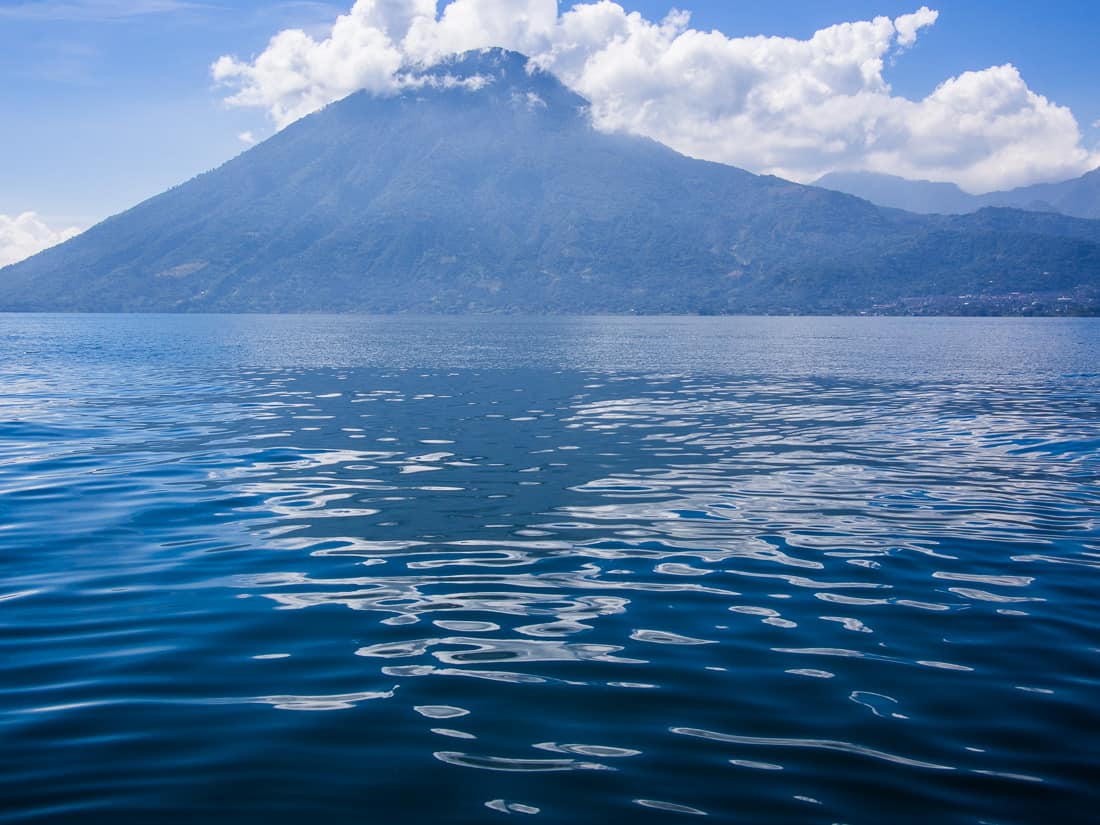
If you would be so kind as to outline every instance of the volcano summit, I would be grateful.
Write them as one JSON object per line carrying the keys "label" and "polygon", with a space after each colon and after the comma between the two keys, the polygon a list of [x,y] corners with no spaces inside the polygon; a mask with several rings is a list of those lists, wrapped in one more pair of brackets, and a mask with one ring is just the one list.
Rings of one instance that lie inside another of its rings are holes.
{"label": "volcano summit", "polygon": [[400,94],[382,98],[358,92],[291,125],[222,166],[113,217],[67,242],[0,271],[0,309],[60,311],[381,312],[737,313],[906,311],[912,307],[973,308],[1021,309],[1095,312],[1100,305],[1100,222],[1006,209],[988,209],[966,216],[921,216],[873,205],[858,198],[687,157],[647,138],[599,131],[592,126],[586,101],[518,54],[495,49],[461,54],[414,76]]}

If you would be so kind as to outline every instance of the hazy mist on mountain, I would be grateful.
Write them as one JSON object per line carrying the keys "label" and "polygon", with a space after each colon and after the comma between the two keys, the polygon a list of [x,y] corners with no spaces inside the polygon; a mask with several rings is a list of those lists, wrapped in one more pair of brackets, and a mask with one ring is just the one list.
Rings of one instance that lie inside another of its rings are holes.
{"label": "hazy mist on mountain", "polygon": [[951,183],[910,180],[896,176],[871,172],[836,172],[825,175],[815,182],[817,186],[861,197],[879,205],[925,214],[964,214],[988,207],[1008,207],[1036,211],[1047,211],[1087,219],[1100,219],[1100,168],[1065,182],[1037,184],[1010,190],[977,195],[968,193]]}

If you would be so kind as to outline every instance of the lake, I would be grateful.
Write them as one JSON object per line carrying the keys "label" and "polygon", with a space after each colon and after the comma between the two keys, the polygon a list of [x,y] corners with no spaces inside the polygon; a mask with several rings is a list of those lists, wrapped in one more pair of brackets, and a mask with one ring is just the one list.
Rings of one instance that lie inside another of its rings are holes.
{"label": "lake", "polygon": [[798,823],[1089,821],[1100,799],[1100,320],[835,318],[532,318],[0,315],[0,822],[209,823],[485,823],[509,818],[547,823],[716,821]]}

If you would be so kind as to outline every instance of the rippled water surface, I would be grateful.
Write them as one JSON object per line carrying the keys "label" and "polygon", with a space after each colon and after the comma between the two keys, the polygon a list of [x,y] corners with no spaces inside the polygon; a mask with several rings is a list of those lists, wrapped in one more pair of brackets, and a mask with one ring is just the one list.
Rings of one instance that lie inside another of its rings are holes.
{"label": "rippled water surface", "polygon": [[1100,330],[1098,321],[862,319],[420,319],[0,315],[0,821],[140,823],[484,823],[507,817],[559,823],[672,822],[699,815],[730,822],[1077,822],[1095,817],[1100,798]]}

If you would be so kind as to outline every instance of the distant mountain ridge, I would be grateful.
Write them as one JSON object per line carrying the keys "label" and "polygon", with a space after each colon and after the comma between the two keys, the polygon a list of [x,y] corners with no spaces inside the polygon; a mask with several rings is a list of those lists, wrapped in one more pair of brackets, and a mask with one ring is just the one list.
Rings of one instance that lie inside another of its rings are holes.
{"label": "distant mountain ridge", "polygon": [[923,214],[964,214],[988,207],[1006,207],[1037,211],[1053,212],[1086,219],[1100,219],[1100,167],[1080,177],[1063,182],[1039,184],[973,196],[952,183],[912,180],[891,175],[871,172],[834,172],[822,176],[813,185],[863,198],[881,206],[900,209]]}
{"label": "distant mountain ridge", "polygon": [[0,309],[23,311],[307,312],[802,313],[1031,313],[1100,312],[1100,222],[998,208],[960,217],[922,216],[878,207],[858,198],[690,158],[646,138],[596,131],[587,114],[587,102],[516,53],[493,49],[456,56],[425,73],[418,84],[388,98],[357,93],[303,119],[225,164],[101,223],[76,238],[0,271]]}

